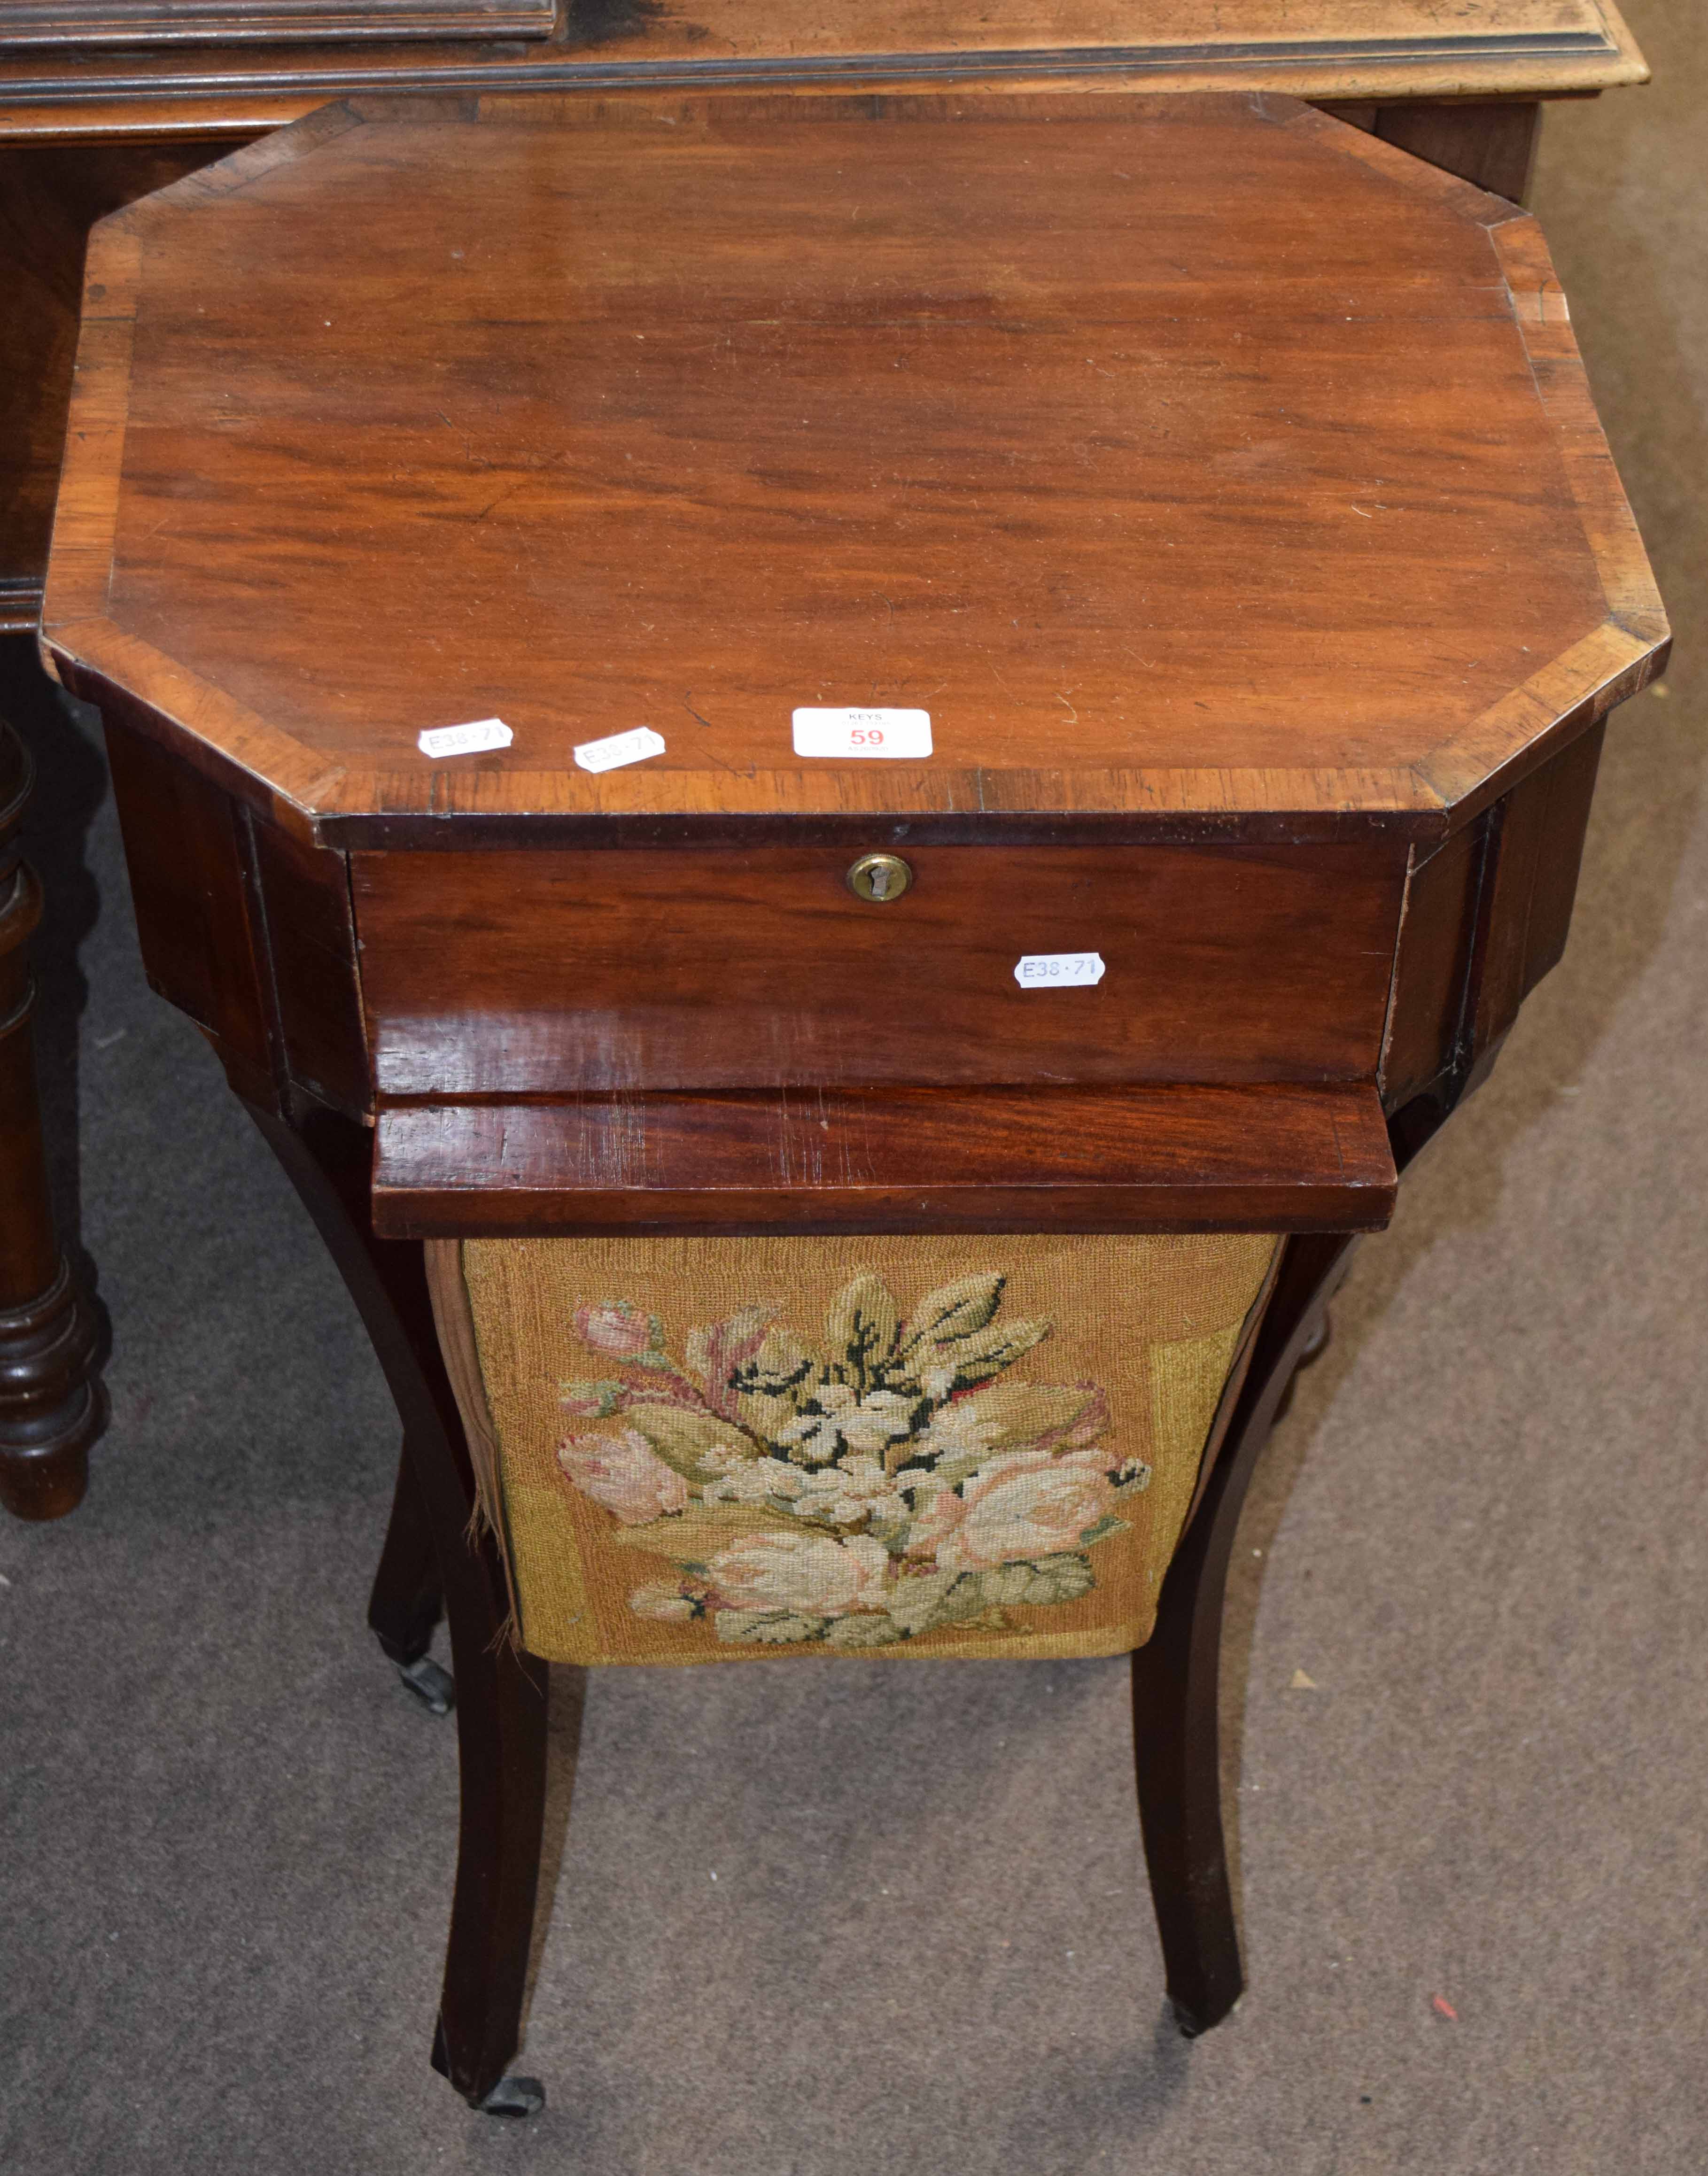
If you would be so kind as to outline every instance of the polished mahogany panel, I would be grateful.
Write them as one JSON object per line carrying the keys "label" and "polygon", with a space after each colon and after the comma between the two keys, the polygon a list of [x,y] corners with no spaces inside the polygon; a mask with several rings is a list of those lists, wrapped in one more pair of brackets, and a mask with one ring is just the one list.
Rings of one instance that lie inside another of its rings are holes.
{"label": "polished mahogany panel", "polygon": [[550,1102],[414,1106],[383,1111],[378,1123],[373,1200],[376,1231],[398,1238],[507,1232],[945,1231],[1366,1230],[1381,1227],[1392,1211],[1395,1174],[1379,1106],[1373,1088],[1175,1088],[1132,1090],[844,1090],[778,1096],[580,1097]]}
{"label": "polished mahogany panel", "polygon": [[[1108,97],[503,101],[338,106],[106,220],[95,234],[46,634],[70,681],[129,688],[227,781],[325,843],[378,817],[436,845],[448,819],[998,819],[1017,813],[1196,818],[1204,831],[1290,814],[1310,837],[1356,813],[1436,838],[1649,675],[1665,631],[1535,226],[1510,205],[1285,99]],[[928,710],[931,748],[875,762],[802,753],[791,739],[795,708],[879,704]],[[503,748],[442,760],[420,749],[421,731],[493,716],[514,734]],[[645,725],[665,743],[650,760],[592,774],[573,750]]]}
{"label": "polished mahogany panel", "polygon": [[[1406,866],[1394,845],[1301,847],[933,847],[903,853],[915,877],[904,895],[878,905],[856,897],[844,881],[853,857],[830,849],[644,851],[356,854],[351,862],[376,1085],[382,1096],[456,1096],[831,1083],[1350,1080],[1374,1077]],[[1105,971],[1091,987],[1023,987],[1015,976],[1022,958],[1096,953]]]}

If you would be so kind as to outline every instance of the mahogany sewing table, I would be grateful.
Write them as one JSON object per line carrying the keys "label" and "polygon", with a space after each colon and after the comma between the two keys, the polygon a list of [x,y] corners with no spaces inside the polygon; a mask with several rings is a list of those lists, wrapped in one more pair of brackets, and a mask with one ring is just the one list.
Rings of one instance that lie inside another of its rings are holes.
{"label": "mahogany sewing table", "polygon": [[[90,221],[342,94],[738,90],[746,88],[1271,90],[1299,95],[1504,197],[1524,200],[1543,103],[1646,81],[1647,66],[1612,0],[1481,0],[1446,20],[1433,0],[1061,0],[1044,10],[1013,0],[966,12],[877,0],[834,11],[712,0],[681,12],[653,0],[0,0],[0,633],[36,628],[68,398],[84,245]],[[0,1038],[0,1506],[30,1517],[62,1515],[81,1491],[73,1472],[101,1423],[93,1314],[54,1237],[30,1047],[27,947],[42,907],[33,875],[20,864],[0,903],[0,969],[17,994]],[[0,718],[0,840],[24,818],[32,780],[28,759]]]}
{"label": "mahogany sewing table", "polygon": [[[1176,1564],[1144,1667],[1171,1678],[1188,1813],[1146,1812],[1151,1861],[1180,1859],[1170,1983],[1203,2022],[1231,2001],[1237,1955],[1192,1992],[1215,1800],[1214,1671],[1221,1572],[1249,1465],[1354,1235],[1386,1221],[1399,1170],[1476,1081],[1564,940],[1605,715],[1661,668],[1667,634],[1536,223],[1509,204],[1292,101],[1257,96],[521,100],[337,105],[117,215],[95,231],[42,638],[54,671],[103,713],[150,977],[200,1025],[338,1254],[397,1394],[431,1515],[401,1485],[378,1624],[431,1599],[435,1524],[465,1700],[504,1714],[526,1664],[490,1639],[503,1614],[490,1560],[464,1541],[469,1469],[427,1306],[420,1240],[480,1234],[1261,1232],[1289,1234],[1239,1410]],[[485,2093],[508,2051],[467,2023],[477,1947],[460,1888],[443,2021],[456,2082]]]}

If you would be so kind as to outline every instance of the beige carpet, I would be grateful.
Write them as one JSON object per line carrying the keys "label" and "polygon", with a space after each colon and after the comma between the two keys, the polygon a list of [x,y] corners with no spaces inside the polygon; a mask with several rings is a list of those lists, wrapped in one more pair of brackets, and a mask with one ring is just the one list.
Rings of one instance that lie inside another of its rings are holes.
{"label": "beige carpet", "polygon": [[1698,0],[1629,0],[1660,83],[1550,117],[1537,193],[1605,416],[1678,627],[1678,667],[1613,725],[1568,958],[1532,1001],[1492,1082],[1412,1174],[1392,1232],[1368,1245],[1253,1499],[1237,1554],[1227,1709],[1251,1991],[1232,2021],[1189,2048],[1167,2023],[1133,1803],[1121,1663],[603,1674],[591,1693],[573,1823],[553,1820],[556,1884],[525,2054],[552,2095],[535,2125],[471,2117],[425,2067],[454,1838],[453,1737],[408,1705],[360,1629],[387,1493],[394,1426],[373,1366],[313,1237],[191,1031],[141,985],[112,827],[85,747],[56,726],[15,653],[8,676],[49,772],[41,840],[57,917],[46,944],[48,1078],[62,1108],[81,1092],[83,1224],[117,1327],[113,1423],[85,1510],[56,1530],[0,1526],[0,2167],[10,2176],[591,2171],[601,2176],[1224,2176],[1697,2174],[1708,2164],[1708,1521],[1705,1518],[1708,841],[1702,815],[1708,406],[1704,55]]}

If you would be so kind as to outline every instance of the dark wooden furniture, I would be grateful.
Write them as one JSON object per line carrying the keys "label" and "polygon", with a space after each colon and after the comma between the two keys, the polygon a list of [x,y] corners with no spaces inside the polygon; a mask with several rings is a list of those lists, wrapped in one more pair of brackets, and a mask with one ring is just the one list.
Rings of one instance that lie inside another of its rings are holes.
{"label": "dark wooden furniture", "polygon": [[19,851],[19,833],[34,785],[34,762],[9,725],[0,720],[0,1226],[8,1243],[0,1248],[0,1507],[21,1518],[42,1520],[62,1516],[80,1500],[86,1479],[87,1451],[103,1420],[102,1390],[95,1376],[98,1330],[93,1313],[57,1236],[48,1184],[31,1036],[35,991],[27,947],[42,912],[41,884]]}
{"label": "dark wooden furniture", "polygon": [[[422,1656],[443,1581],[460,1686],[463,1842],[436,2059],[471,2101],[507,2108],[543,1788],[545,1669],[496,1636],[506,1603],[490,1544],[469,1540],[472,1472],[430,1310],[422,1240],[497,1232],[1262,1230],[1291,1234],[1134,1682],[1141,1800],[1172,1992],[1189,2030],[1222,2016],[1240,1987],[1216,1795],[1215,1683],[1221,1582],[1246,1477],[1355,1235],[1385,1221],[1398,1170],[1488,1067],[1526,993],[1562,950],[1606,714],[1661,668],[1668,637],[1536,223],[1504,203],[1288,99],[1111,97],[347,101],[114,216],[95,231],[43,636],[53,669],[103,711],[150,977],[202,1026],[337,1254],[399,1400],[406,1454],[372,1619],[394,1660]],[[929,758],[819,759],[793,752],[795,705],[927,709]],[[1024,989],[1018,960],[1099,950],[1095,987]],[[420,732],[498,717],[509,745],[436,760]],[[876,851],[906,861],[915,881],[880,901],[849,889],[850,864]],[[645,725],[664,752],[598,773],[574,749]]]}
{"label": "dark wooden furniture", "polygon": [[[482,94],[503,90],[697,91],[761,87],[1276,90],[1310,99],[1477,184],[1520,201],[1528,182],[1542,103],[1647,80],[1643,57],[1611,0],[1485,0],[1471,17],[1444,20],[1436,0],[1319,0],[1307,11],[1278,0],[1174,0],[1137,8],[1090,0],[1042,12],[1007,0],[974,11],[884,6],[811,9],[724,0],[693,8],[574,0],[541,15],[529,1],[429,0],[215,0],[193,11],[155,0],[12,0],[0,6],[0,283],[10,297],[0,329],[0,631],[35,627],[69,384],[83,242],[93,219],[336,97],[351,94]],[[278,41],[289,22],[305,26],[295,43]]]}
{"label": "dark wooden furniture", "polygon": [[[1305,14],[1281,0],[1174,0],[1137,8],[1087,0],[1040,12],[1007,0],[967,12],[883,5],[831,11],[719,0],[684,13],[642,0],[0,0],[0,633],[36,626],[70,383],[84,239],[92,220],[345,93],[784,87],[1016,86],[1172,90],[1260,89],[1303,95],[1448,170],[1518,201],[1526,194],[1543,100],[1580,98],[1647,78],[1642,57],[1611,0],[1482,0],[1472,17],[1444,21],[1435,0],[1319,0]],[[31,1227],[0,1217],[0,1283],[22,1287],[36,1258]],[[28,1123],[12,1152],[28,1158]]]}
{"label": "dark wooden furniture", "polygon": [[207,45],[356,45],[413,40],[544,38],[554,26],[552,0],[0,0],[0,52],[172,48]]}

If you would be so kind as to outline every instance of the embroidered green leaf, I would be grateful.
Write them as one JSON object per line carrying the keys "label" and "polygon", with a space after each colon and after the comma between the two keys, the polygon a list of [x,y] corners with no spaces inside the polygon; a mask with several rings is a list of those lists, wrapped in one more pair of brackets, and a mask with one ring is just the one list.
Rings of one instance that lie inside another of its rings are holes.
{"label": "embroidered green leaf", "polygon": [[771,1439],[792,1420],[819,1376],[819,1362],[791,1335],[785,1330],[773,1330],[753,1357],[733,1368],[728,1379],[741,1419],[758,1433]]}
{"label": "embroidered green leaf", "polygon": [[758,1534],[789,1531],[817,1536],[822,1530],[769,1506],[729,1504],[709,1505],[695,1502],[682,1512],[633,1526],[618,1526],[608,1536],[610,1541],[661,1554],[679,1563],[701,1566],[735,1542]]}
{"label": "embroidered green leaf", "polygon": [[1031,1449],[1046,1437],[1056,1438],[1067,1432],[1091,1401],[1092,1394],[1074,1385],[1014,1384],[990,1386],[954,1405],[951,1418],[971,1435],[976,1433],[982,1444],[981,1458],[1004,1452]]}
{"label": "embroidered green leaf", "polygon": [[723,1402],[735,1372],[755,1357],[780,1309],[775,1303],[759,1302],[748,1303],[719,1323],[690,1328],[683,1346],[687,1367],[707,1386],[710,1402],[720,1410],[728,1410]]}
{"label": "embroidered green leaf", "polygon": [[1080,1537],[1082,1546],[1088,1547],[1117,1532],[1131,1531],[1129,1522],[1112,1515],[1106,1515],[1084,1531]]}
{"label": "embroidered green leaf", "polygon": [[1002,1566],[979,1575],[977,1583],[981,1595],[987,1603],[998,1608],[1025,1603],[1034,1574],[1034,1568],[1029,1562]]}
{"label": "embroidered green leaf", "polygon": [[1022,1599],[1028,1606],[1046,1606],[1075,1600],[1096,1586],[1095,1575],[1087,1559],[1077,1553],[1063,1553],[1040,1559],[1029,1567],[1031,1575]]}
{"label": "embroidered green leaf", "polygon": [[898,1626],[885,1614],[863,1613],[832,1620],[824,1636],[829,1646],[846,1650],[856,1650],[894,1643],[903,1636]]}
{"label": "embroidered green leaf", "polygon": [[[964,1389],[993,1379],[1052,1333],[1053,1325],[1045,1320],[1024,1320],[993,1326],[939,1346],[934,1358],[939,1366],[954,1368],[953,1388]],[[921,1371],[922,1376],[929,1373],[929,1362]]]}
{"label": "embroidered green leaf", "polygon": [[558,1385],[563,1409],[576,1416],[594,1418],[607,1417],[619,1411],[628,1385],[620,1379],[596,1381],[583,1380],[561,1381]]}
{"label": "embroidered green leaf", "polygon": [[869,1273],[852,1281],[831,1301],[825,1319],[826,1350],[832,1355],[842,1355],[857,1385],[863,1390],[877,1365],[891,1354],[896,1341],[900,1319],[898,1305],[883,1279]]}
{"label": "embroidered green leaf", "polygon": [[820,1617],[808,1617],[785,1611],[770,1611],[725,1609],[715,1612],[715,1622],[718,1640],[729,1643],[792,1644],[819,1637],[825,1630],[826,1620]]}
{"label": "embroidered green leaf", "polygon": [[746,1455],[753,1447],[735,1426],[712,1415],[652,1402],[635,1402],[628,1407],[623,1417],[643,1434],[657,1455],[690,1481],[707,1481],[717,1469],[702,1463],[705,1454],[713,1450]]}
{"label": "embroidered green leaf", "polygon": [[981,1575],[964,1574],[960,1576],[938,1608],[934,1622],[942,1623],[971,1623],[982,1618],[992,1606],[989,1597],[983,1591]]}
{"label": "embroidered green leaf", "polygon": [[906,1347],[910,1348],[922,1343],[944,1344],[969,1336],[989,1325],[999,1305],[1007,1279],[998,1273],[964,1277],[940,1287],[927,1295],[911,1313],[906,1325]]}
{"label": "embroidered green leaf", "polygon": [[905,1633],[914,1636],[936,1620],[941,1608],[963,1575],[952,1571],[936,1571],[902,1578],[885,1597],[885,1607],[891,1618]]}

